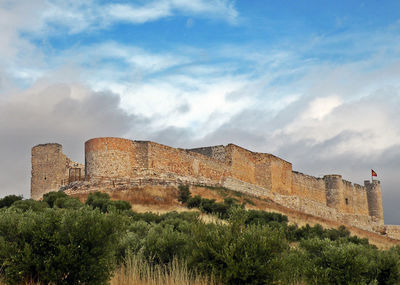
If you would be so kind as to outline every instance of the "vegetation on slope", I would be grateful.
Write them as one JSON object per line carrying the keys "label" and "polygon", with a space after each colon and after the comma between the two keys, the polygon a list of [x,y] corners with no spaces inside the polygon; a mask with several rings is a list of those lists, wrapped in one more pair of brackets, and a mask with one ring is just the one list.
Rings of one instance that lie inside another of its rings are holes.
{"label": "vegetation on slope", "polygon": [[136,213],[130,210],[130,205],[122,201],[111,201],[105,193],[91,193],[85,203],[59,192],[45,194],[43,201],[24,200],[7,197],[0,199],[0,205],[5,205],[0,211],[0,278],[7,284],[20,284],[30,281],[46,284],[107,284],[115,273],[113,282],[132,280],[152,280],[156,274],[168,284],[165,280],[177,280],[176,284],[204,284],[208,283],[238,284],[400,284],[400,246],[382,252],[366,240],[351,236],[345,227],[334,229],[323,229],[320,225],[299,227],[288,224],[287,217],[279,214],[255,210],[246,211],[235,199],[227,199],[222,203],[199,197],[192,197],[188,188],[180,186],[179,199],[183,204],[217,216],[221,219],[215,223],[205,223],[200,220],[198,212],[169,213],[161,215],[150,213]]}

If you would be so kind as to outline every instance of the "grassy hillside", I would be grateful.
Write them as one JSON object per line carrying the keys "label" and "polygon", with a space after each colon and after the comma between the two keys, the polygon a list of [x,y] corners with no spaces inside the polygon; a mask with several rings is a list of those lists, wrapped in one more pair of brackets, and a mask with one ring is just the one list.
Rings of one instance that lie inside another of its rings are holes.
{"label": "grassy hillside", "polygon": [[[145,186],[141,187],[126,188],[117,191],[110,189],[101,189],[95,188],[82,191],[71,192],[71,196],[79,198],[84,203],[89,193],[100,190],[110,195],[111,199],[116,200],[124,200],[130,203],[134,211],[142,213],[148,211],[162,214],[172,211],[182,212],[183,211],[188,211],[188,208],[178,201],[178,190],[176,187],[156,186]],[[204,198],[210,199],[214,199],[218,202],[222,202],[227,198],[233,198],[240,204],[245,204],[245,209],[261,210],[271,212],[279,213],[287,216],[290,223],[300,226],[319,224],[326,228],[337,228],[342,225],[341,223],[314,216],[285,207],[270,200],[262,199],[239,192],[224,188],[197,186],[191,186],[190,189],[192,196],[198,195]],[[396,245],[400,245],[400,241],[351,226],[346,226],[350,233],[359,237],[369,239],[370,243],[375,245],[380,248],[387,249]],[[208,215],[203,215],[203,219],[209,219]],[[195,209],[189,209],[192,211],[198,211]]]}

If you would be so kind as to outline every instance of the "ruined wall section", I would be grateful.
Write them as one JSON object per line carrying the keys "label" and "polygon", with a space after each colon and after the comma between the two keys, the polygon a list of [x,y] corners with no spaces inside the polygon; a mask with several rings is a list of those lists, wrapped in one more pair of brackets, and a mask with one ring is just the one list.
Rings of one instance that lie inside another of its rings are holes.
{"label": "ruined wall section", "polygon": [[398,225],[384,225],[385,231],[388,237],[400,240],[400,226]]}
{"label": "ruined wall section", "polygon": [[70,159],[66,156],[66,162],[65,177],[68,177],[68,180],[63,182],[62,184],[64,185],[71,182],[85,180],[85,165],[80,163],[75,162]]}
{"label": "ruined wall section", "polygon": [[133,161],[134,163],[130,165],[134,168],[133,169],[134,173],[135,173],[144,169],[148,169],[149,165],[149,161],[148,154],[149,150],[148,143],[147,141],[135,141],[131,143],[134,147],[134,154],[135,156]]}
{"label": "ruined wall section", "polygon": [[232,144],[226,145],[226,151],[228,159],[231,169],[231,177],[242,181],[247,183],[256,184],[255,177],[255,171],[254,154],[247,150],[238,146]]}
{"label": "ruined wall section", "polygon": [[354,184],[353,187],[353,194],[352,192],[353,199],[352,204],[354,208],[354,212],[361,215],[369,215],[368,205],[367,194],[366,188],[363,186],[358,184]]}
{"label": "ruined wall section", "polygon": [[227,161],[225,146],[221,145],[217,145],[217,146],[204,147],[198,148],[188,149],[188,151],[189,151],[201,154],[216,160],[220,161],[224,163]]}
{"label": "ruined wall section", "polygon": [[271,154],[261,153],[256,153],[232,144],[226,146],[226,160],[231,166],[231,178],[240,180],[244,182],[253,184],[273,192],[285,195],[290,195],[292,186],[292,164]]}
{"label": "ruined wall section", "polygon": [[265,154],[259,154],[254,157],[255,170],[254,168],[255,182],[255,184],[261,187],[269,190],[272,191],[273,187],[272,178],[271,163],[272,165],[271,159],[271,155]]}
{"label": "ruined wall section", "polygon": [[354,203],[356,202],[355,198],[357,198],[353,196],[354,192],[354,188],[352,183],[348,181],[344,180],[342,180],[343,190],[343,195],[344,203],[343,212],[349,214],[354,214],[355,212]]}
{"label": "ruined wall section", "polygon": [[278,193],[284,195],[292,195],[292,164],[273,155],[269,155],[271,160],[271,173],[272,189],[271,189],[274,193]]}
{"label": "ruined wall section", "polygon": [[177,174],[181,176],[202,177],[214,181],[214,183],[220,183],[225,177],[229,175],[230,171],[228,164],[222,162],[195,152],[188,150],[174,148],[152,142],[148,142],[148,168],[158,172],[168,172]]}
{"label": "ruined wall section", "polygon": [[[84,165],[75,162],[68,158],[62,151],[62,145],[55,143],[50,143],[46,144],[41,144],[33,147],[31,154],[32,154],[31,161],[32,165],[31,178],[31,198],[36,200],[41,199],[44,194],[53,191],[58,191],[60,187],[69,183],[71,178],[75,181],[81,179],[85,176]],[[70,177],[72,173],[73,177]]]}
{"label": "ruined wall section", "polygon": [[292,195],[307,199],[326,205],[326,199],[325,182],[323,178],[318,178],[293,171],[292,176]]}
{"label": "ruined wall section", "polygon": [[342,212],[348,214],[369,215],[368,208],[367,193],[365,187],[357,184],[354,184],[348,181],[343,180],[343,190],[344,206]]}

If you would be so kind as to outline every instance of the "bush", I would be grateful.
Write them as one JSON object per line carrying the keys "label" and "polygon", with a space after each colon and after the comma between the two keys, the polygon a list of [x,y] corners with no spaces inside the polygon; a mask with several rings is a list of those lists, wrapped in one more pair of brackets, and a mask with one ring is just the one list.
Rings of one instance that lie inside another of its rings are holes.
{"label": "bush", "polygon": [[202,200],[202,198],[198,195],[197,195],[193,197],[188,199],[187,202],[187,207],[190,208],[199,208],[201,204]]}
{"label": "bush", "polygon": [[228,214],[229,210],[231,207],[231,206],[224,203],[214,203],[211,213],[216,215],[220,218],[223,219],[227,219],[229,215]]}
{"label": "bush", "polygon": [[60,208],[73,209],[77,209],[83,206],[83,205],[78,198],[66,197],[62,198],[58,198],[54,203],[54,207]]}
{"label": "bush", "polygon": [[189,265],[209,274],[215,274],[224,284],[270,284],[279,279],[279,273],[282,268],[280,256],[282,252],[288,249],[283,232],[265,226],[263,227],[254,225],[244,228],[238,227],[234,224],[229,225],[201,224],[195,228],[192,253],[189,257]]}
{"label": "bush", "polygon": [[300,243],[300,247],[304,250],[305,258],[304,267],[304,271],[306,279],[309,284],[370,284],[377,278],[377,266],[376,262],[377,252],[374,248],[341,241],[331,241],[327,239],[312,238],[314,239],[304,240]]}
{"label": "bush", "polygon": [[135,221],[128,226],[127,233],[123,235],[117,247],[117,251],[116,255],[118,263],[120,263],[126,258],[131,255],[135,255],[139,253],[140,250],[143,246],[143,242],[149,231],[152,226],[144,221]]}
{"label": "bush", "polygon": [[237,206],[236,202],[237,200],[233,198],[229,198],[224,199],[224,203],[217,203],[215,199],[210,199],[202,198],[198,195],[194,196],[196,197],[190,198],[188,199],[186,204],[188,208],[198,208],[204,213],[217,215],[219,218],[223,219],[227,219],[229,215],[228,216],[229,209],[235,206]]}
{"label": "bush", "polygon": [[259,210],[249,210],[248,212],[248,216],[245,222],[245,224],[249,225],[250,224],[254,224],[267,225],[273,223],[271,222],[276,222],[280,224],[286,224],[288,221],[288,217],[278,213],[272,213]]}
{"label": "bush", "polygon": [[378,264],[378,274],[377,278],[378,284],[400,284],[400,247],[398,246],[386,251],[381,251],[379,252],[377,264]]}
{"label": "bush", "polygon": [[131,205],[130,203],[126,201],[119,200],[117,201],[110,201],[108,206],[107,207],[108,210],[110,207],[114,207],[117,211],[122,211],[131,210]]}
{"label": "bush", "polygon": [[0,208],[10,207],[14,202],[24,199],[23,198],[22,196],[12,195],[8,195],[1,199],[0,200]]}
{"label": "bush", "polygon": [[230,197],[224,199],[224,204],[225,204],[231,207],[232,206],[236,205],[238,201],[237,199]]}
{"label": "bush", "polygon": [[44,284],[52,283],[57,284],[106,284],[114,269],[113,257],[118,238],[122,231],[122,221],[118,216],[102,214],[84,207],[78,210],[47,209],[41,212],[20,212],[10,209],[2,213],[2,219],[0,219],[0,261],[2,265],[0,272],[6,284],[20,284],[30,280]]}
{"label": "bush", "polygon": [[28,210],[35,211],[42,211],[49,207],[48,204],[42,201],[38,201],[30,199],[26,199],[28,200],[20,200],[13,203],[11,208],[16,209],[18,209],[24,211],[30,211]]}
{"label": "bush", "polygon": [[98,209],[102,212],[104,213],[108,212],[112,209],[119,211],[124,211],[129,210],[131,209],[131,205],[126,201],[119,200],[117,201],[112,201],[111,202],[110,197],[107,193],[97,192],[93,192],[95,193],[90,193],[85,203],[85,204],[90,206],[94,209]]}
{"label": "bush", "polygon": [[179,191],[178,196],[178,201],[184,203],[185,203],[191,198],[191,194],[188,185],[179,185],[178,188]]}
{"label": "bush", "polygon": [[210,214],[214,212],[215,206],[215,199],[208,199],[202,198],[201,201],[200,207],[199,207],[202,212]]}
{"label": "bush", "polygon": [[174,257],[181,257],[185,256],[186,248],[189,246],[190,242],[189,236],[181,232],[174,230],[174,227],[171,225],[156,225],[149,230],[148,235],[144,238],[143,243],[143,250],[142,252],[144,256],[156,263],[160,263],[164,264],[168,263],[172,261]]}
{"label": "bush", "polygon": [[68,195],[63,192],[50,192],[43,195],[43,201],[47,203],[51,208],[53,208],[55,203],[57,199],[62,198],[68,198]]}

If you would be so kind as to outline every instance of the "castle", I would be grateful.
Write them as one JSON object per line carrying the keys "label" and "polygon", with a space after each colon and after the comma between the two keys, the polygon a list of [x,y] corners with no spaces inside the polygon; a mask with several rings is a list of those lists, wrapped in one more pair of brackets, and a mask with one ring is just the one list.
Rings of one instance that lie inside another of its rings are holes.
{"label": "castle", "polygon": [[[90,139],[85,144],[85,164],[74,163],[62,151],[62,145],[54,143],[42,144],[32,147],[32,164],[31,195],[32,199],[40,199],[45,193],[59,189],[77,181],[84,181],[89,184],[94,183],[116,187],[120,185],[136,186],[145,184],[160,185],[176,185],[181,184],[215,186],[223,187],[273,201],[288,208],[293,209],[315,216],[338,221],[342,223],[370,231],[375,231],[385,225],[384,221],[380,182],[376,180],[372,181],[365,181],[363,186],[342,179],[341,175],[333,174],[319,178],[292,171],[292,164],[271,154],[252,152],[233,144],[190,149],[175,148],[148,141],[135,141],[119,138],[106,137]],[[385,226],[385,233],[400,240],[400,229],[396,226]]]}

